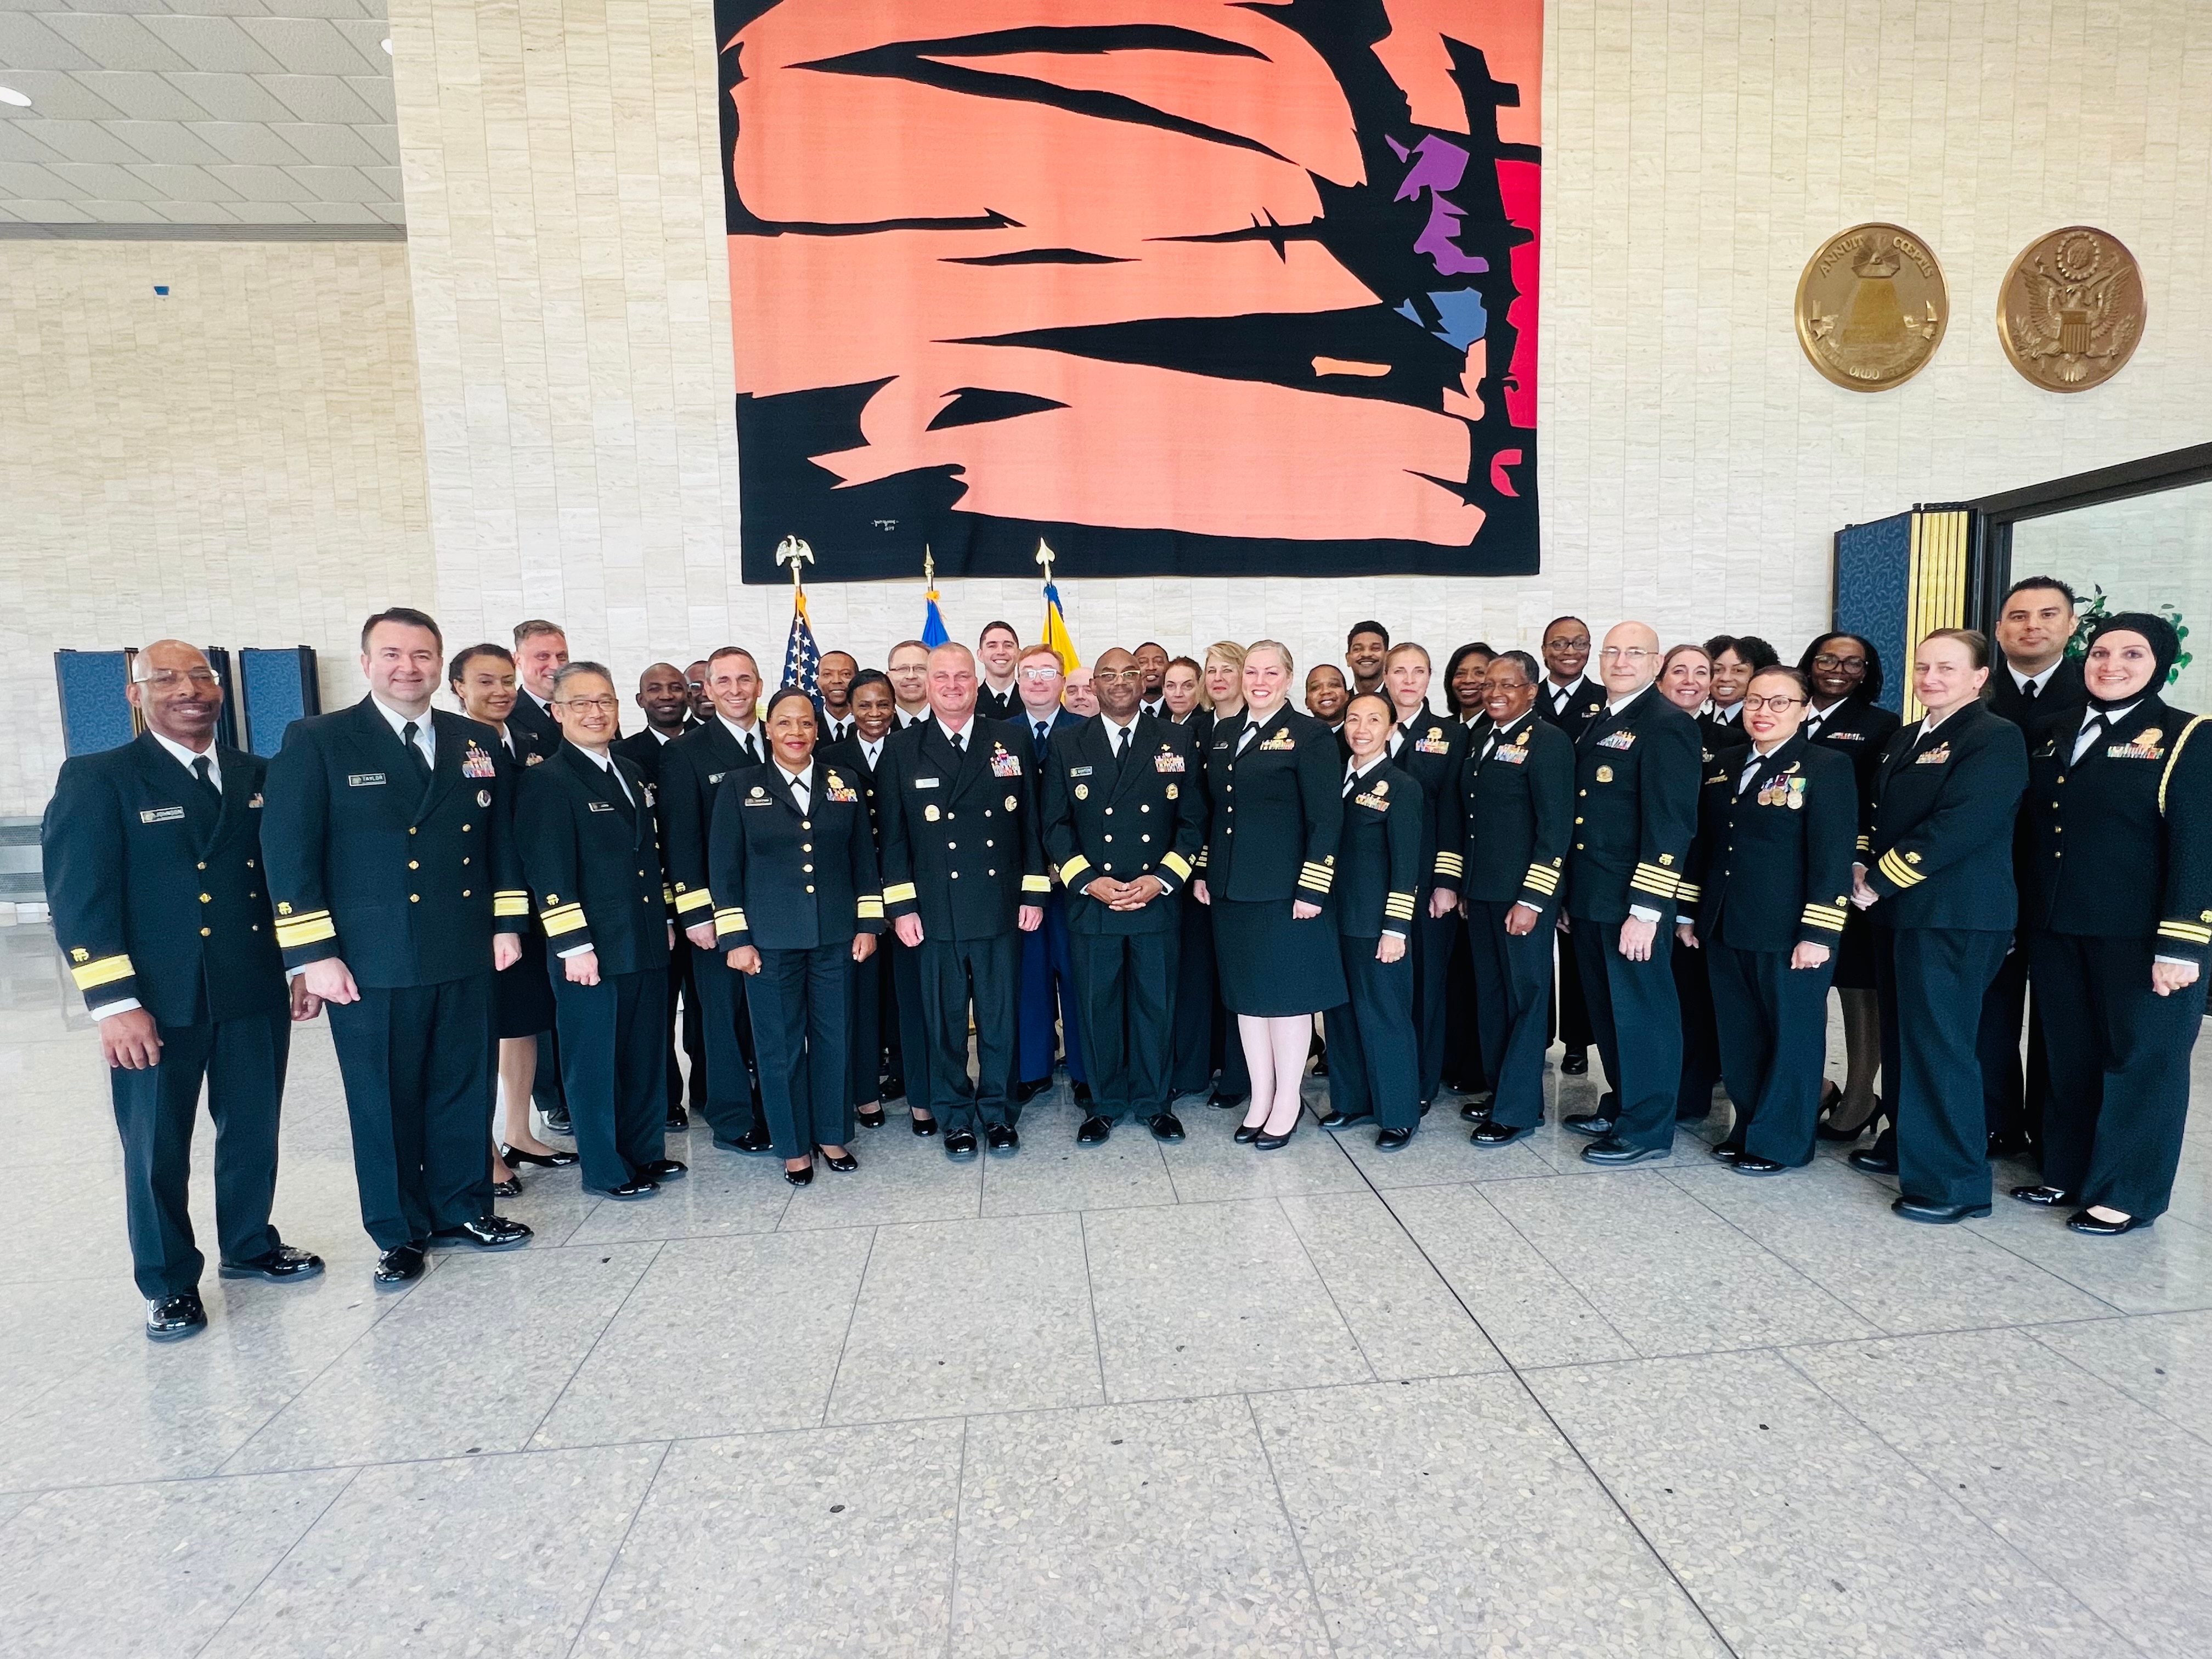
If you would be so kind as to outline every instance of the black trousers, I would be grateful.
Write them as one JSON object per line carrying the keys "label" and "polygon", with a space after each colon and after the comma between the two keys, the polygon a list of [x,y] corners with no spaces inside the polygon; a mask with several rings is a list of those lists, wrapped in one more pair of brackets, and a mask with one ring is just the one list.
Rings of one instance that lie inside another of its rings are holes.
{"label": "black trousers", "polygon": [[1671,1146],[1680,1077],[1682,1037],[1680,1007],[1669,960],[1673,930],[1663,923],[1656,929],[1650,958],[1635,963],[1622,956],[1618,948],[1622,923],[1577,918],[1572,922],[1573,951],[1596,1046],[1614,1096],[1615,1138],[1641,1148]]}
{"label": "black trousers", "polygon": [[1717,1020],[1719,1055],[1736,1119],[1725,1144],[1756,1157],[1796,1167],[1812,1161],[1824,1077],[1826,998],[1834,969],[1834,951],[1819,969],[1793,969],[1790,951],[1743,951],[1708,938],[1698,954],[1708,957],[1711,1007]]}
{"label": "black trousers", "polygon": [[703,1114],[706,1081],[704,1034],[693,969],[694,948],[679,929],[667,969],[667,998],[671,1016],[665,1080],[665,1104],[672,1112],[685,1100],[684,1074],[678,1060],[678,1042],[690,1061],[689,1096],[691,1106]]}
{"label": "black trousers", "polygon": [[849,1085],[852,1010],[855,986],[851,939],[807,949],[762,950],[762,970],[749,980],[747,999],[759,1063],[763,1109],[777,1155],[788,1160],[806,1157],[816,1146],[844,1146],[850,1138],[853,1119]]}
{"label": "black trousers", "polygon": [[593,987],[573,983],[565,979],[565,963],[555,955],[547,963],[554,989],[568,1098],[585,1188],[605,1190],[635,1179],[644,1166],[665,1157],[666,974],[660,968],[604,977]]}
{"label": "black trousers", "polygon": [[[2042,1123],[2051,1091],[2046,1040],[2042,1027],[2041,999],[2030,993],[2032,955],[2027,934],[2021,934],[2014,951],[2006,957],[1982,1001],[1976,1048],[1982,1076],[1985,1110],[1990,1133],[2041,1145]],[[2024,1075],[2020,1038],[2024,1018],[2027,1024],[2027,1045]]]}
{"label": "black trousers", "polygon": [[1927,928],[1877,929],[1877,978],[1887,1106],[1893,1121],[1877,1148],[1894,1148],[1903,1194],[1923,1202],[1975,1206],[1990,1204],[1992,1188],[1987,1158],[1987,1131],[1975,1038],[1978,1009],[2013,939],[2011,932]]}
{"label": "black trousers", "polygon": [[1175,1096],[1207,1091],[1216,1064],[1214,1041],[1216,994],[1212,936],[1209,911],[1186,890],[1175,900],[1180,909],[1171,1071],[1171,1094]]}
{"label": "black trousers", "polygon": [[1594,1017],[1580,975],[1577,954],[1571,935],[1558,939],[1559,971],[1553,986],[1552,1024],[1559,1040],[1569,1053],[1586,1049],[1595,1039]]}
{"label": "black trousers", "polygon": [[[537,1060],[532,1080],[532,1101],[542,1116],[550,1117],[565,1106],[556,1032],[551,1028],[536,1033]],[[524,969],[526,964],[517,963],[517,970]]]}
{"label": "black trousers", "polygon": [[1514,902],[1468,901],[1468,935],[1471,953],[1480,1054],[1488,1069],[1484,1081],[1493,1091],[1491,1121],[1511,1127],[1534,1127],[1544,1121],[1544,1054],[1547,1047],[1547,1013],[1553,978],[1553,917],[1544,914],[1527,935],[1509,934],[1504,925]]}
{"label": "black trousers", "polygon": [[[854,966],[846,1073],[848,1104],[856,1107],[878,1103],[884,1072],[883,1033],[884,1029],[887,936],[878,936],[875,951],[866,960]],[[758,1032],[756,1029],[756,1052],[759,1051]]]}
{"label": "black trousers", "polygon": [[1338,943],[1350,1000],[1326,1015],[1330,1040],[1329,1092],[1333,1109],[1350,1115],[1374,1115],[1380,1128],[1415,1128],[1419,1120],[1420,1055],[1415,1020],[1413,947],[1395,963],[1383,963],[1376,958],[1377,939],[1340,935]]}
{"label": "black trousers", "polygon": [[1087,1056],[1094,1114],[1113,1120],[1148,1119],[1167,1111],[1173,1095],[1172,1065],[1180,939],[1178,927],[1151,933],[1069,933],[1068,942],[1077,992],[1082,1050]]}
{"label": "black trousers", "polygon": [[1709,979],[1709,952],[1704,949],[1673,949],[1671,968],[1681,1013],[1682,1057],[1675,1111],[1678,1121],[1704,1121],[1711,1113],[1712,1090],[1723,1073],[1723,1048],[1716,1022],[1717,988]]}
{"label": "black trousers", "polygon": [[[918,949],[921,1003],[930,1048],[930,1103],[945,1133],[976,1131],[980,1124],[1011,1123],[1008,1094],[1016,1055],[1021,933],[1010,933],[969,940],[925,939]],[[966,1060],[971,1001],[979,1080],[970,1081]]]}
{"label": "black trousers", "polygon": [[144,1070],[110,1069],[111,1095],[124,1152],[127,1224],[137,1289],[149,1300],[175,1296],[197,1288],[204,1266],[188,1212],[191,1147],[204,1079],[216,1133],[214,1163],[217,1232],[222,1260],[237,1261],[262,1255],[283,1242],[269,1222],[278,1161],[279,1114],[288,1060],[290,1022],[287,1016],[274,1015],[179,1026],[156,1024],[162,1047],[159,1063]]}
{"label": "black trousers", "polygon": [[1473,939],[1472,919],[1455,926],[1447,971],[1446,1022],[1443,1076],[1448,1086],[1470,1094],[1492,1086],[1477,1013],[1479,994],[1476,975],[1476,952]]}
{"label": "black trousers", "polygon": [[[894,985],[898,1046],[900,1049],[906,1098],[909,1107],[933,1112],[934,1096],[931,1073],[934,1047],[924,989],[923,947],[907,947],[886,933],[884,937],[890,954],[890,971]],[[961,1045],[961,1074],[965,1075],[965,1042]]]}
{"label": "black trousers", "polygon": [[[763,1122],[757,1085],[748,1066],[753,1045],[744,1008],[745,976],[727,966],[726,950],[697,950],[693,957],[694,984],[699,994],[706,1054],[706,1085],[702,1108],[717,1140],[734,1140]],[[559,972],[557,957],[552,971]]]}
{"label": "black trousers", "polygon": [[2053,1016],[2046,1029],[2051,1092],[2044,1122],[2044,1179],[2076,1195],[2082,1204],[2106,1206],[2136,1217],[2155,1218],[2167,1208],[2180,1152],[2188,1105],[2191,1055],[2206,1008],[2207,977],[2162,998],[2150,988],[2154,939],[2037,933],[2031,936],[2031,972]]}
{"label": "black trousers", "polygon": [[1450,960],[1461,930],[1455,909],[1439,920],[1427,914],[1432,888],[1419,890],[1409,951],[1413,970],[1413,1011],[1418,1036],[1419,1099],[1431,1103],[1441,1091],[1448,1044],[1448,996]]}
{"label": "black trousers", "polygon": [[423,1241],[436,1229],[455,1226],[491,1212],[489,1118],[496,1042],[491,1015],[492,970],[432,985],[361,990],[357,1002],[326,1005],[346,1097],[361,1210],[365,1230],[381,1250]]}
{"label": "black trousers", "polygon": [[1055,889],[1042,905],[1043,919],[1038,930],[1022,934],[1016,1082],[1048,1082],[1054,1068],[1055,1042],[1072,1081],[1089,1084],[1066,894]]}

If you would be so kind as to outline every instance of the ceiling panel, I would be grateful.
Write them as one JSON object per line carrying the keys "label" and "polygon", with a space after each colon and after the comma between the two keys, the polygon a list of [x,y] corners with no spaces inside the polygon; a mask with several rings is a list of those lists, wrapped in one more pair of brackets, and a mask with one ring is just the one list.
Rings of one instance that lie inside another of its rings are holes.
{"label": "ceiling panel", "polygon": [[316,227],[387,234],[403,222],[384,0],[0,0],[0,83],[31,97],[27,109],[0,105],[0,231],[18,235],[27,226],[112,227],[191,225]]}

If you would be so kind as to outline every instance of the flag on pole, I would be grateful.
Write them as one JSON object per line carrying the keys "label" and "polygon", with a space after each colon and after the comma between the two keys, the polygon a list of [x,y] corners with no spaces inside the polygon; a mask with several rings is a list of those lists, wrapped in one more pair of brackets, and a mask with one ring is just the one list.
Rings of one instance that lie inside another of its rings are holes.
{"label": "flag on pole", "polygon": [[925,619],[920,636],[923,643],[932,649],[949,642],[951,637],[939,609],[938,592],[933,585],[933,558],[926,546],[925,550]]}
{"label": "flag on pole", "polygon": [[777,562],[790,564],[793,582],[793,613],[787,641],[782,684],[803,689],[819,708],[818,672],[820,653],[810,624],[801,576],[803,564],[814,557],[810,545],[794,536],[787,536],[776,551]]}
{"label": "flag on pole", "polygon": [[1055,556],[1041,538],[1036,561],[1044,571],[1043,592],[1045,612],[1041,642],[1056,652],[1063,672],[1070,672],[1081,663],[1067,629],[1059,593],[1052,577],[1051,566]]}

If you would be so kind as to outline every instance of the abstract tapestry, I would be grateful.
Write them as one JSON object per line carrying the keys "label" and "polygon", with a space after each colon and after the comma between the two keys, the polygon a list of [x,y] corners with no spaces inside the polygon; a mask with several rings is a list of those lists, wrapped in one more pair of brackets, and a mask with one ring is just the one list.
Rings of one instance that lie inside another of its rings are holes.
{"label": "abstract tapestry", "polygon": [[775,544],[797,533],[818,550],[814,581],[911,575],[927,545],[943,574],[1028,575],[1041,537],[1071,575],[1517,574],[1538,569],[1535,404],[1542,0],[717,0],[744,580],[776,581]]}

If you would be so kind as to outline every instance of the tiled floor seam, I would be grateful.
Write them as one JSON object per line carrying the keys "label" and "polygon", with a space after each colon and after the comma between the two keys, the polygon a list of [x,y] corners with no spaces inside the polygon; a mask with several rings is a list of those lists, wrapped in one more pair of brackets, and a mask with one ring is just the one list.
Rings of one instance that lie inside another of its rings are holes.
{"label": "tiled floor seam", "polygon": [[1088,1246],[1086,1212],[1078,1211],[1076,1214],[1079,1249],[1081,1253],[1085,1279],[1086,1302],[1092,1334],[1102,1404],[1109,1403],[1103,1358],[1103,1334],[1100,1329],[1095,1282],[1092,1275]]}
{"label": "tiled floor seam", "polygon": [[1243,1396],[1254,1431],[1290,1539],[1297,1553],[1320,1626],[1332,1654],[1337,1652],[1334,1625],[1313,1575],[1297,1522],[1291,1514],[1286,1496],[1283,1492],[1264,1430],[1258,1419],[1250,1393]]}
{"label": "tiled floor seam", "polygon": [[1353,1323],[1345,1313],[1334,1290],[1313,1259],[1310,1246],[1284,1204],[1280,1194],[1275,1194],[1271,1200],[1300,1247],[1301,1253],[1343,1328],[1360,1356],[1372,1382],[1384,1381],[1376,1368]]}
{"label": "tiled floor seam", "polygon": [[356,1468],[337,1485],[325,1504],[237,1600],[214,1631],[193,1651],[196,1656],[210,1650],[240,1613],[253,1600],[263,1586],[280,1570],[283,1564],[346,1494],[363,1471]]}
{"label": "tiled floor seam", "polygon": [[944,1652],[945,1659],[950,1659],[957,1643],[960,1565],[960,1522],[964,1505],[965,1472],[969,1437],[969,1418],[961,1417],[961,1441],[954,1490],[954,1509],[950,1560],[945,1592],[947,1620]]}
{"label": "tiled floor seam", "polygon": [[[2041,1331],[2049,1327],[2025,1327],[2018,1328],[2042,1348],[2194,1438],[2212,1444],[2212,1432],[2176,1417],[2152,1401],[2142,1398],[2124,1384],[2099,1375],[2070,1354],[2042,1339]],[[2148,1320],[2171,1316],[2163,1313],[2123,1316],[2127,1318]],[[2078,1323],[2100,1323],[2105,1322],[2071,1322]]]}
{"label": "tiled floor seam", "polygon": [[617,1304],[580,1355],[545,1409],[514,1448],[518,1450],[527,1449],[548,1421],[579,1373],[621,1316],[631,1297],[635,1295],[666,1247],[666,1241],[654,1242],[653,1251]]}
{"label": "tiled floor seam", "polygon": [[570,1656],[577,1653],[590,1627],[599,1600],[617,1565],[620,1562],[637,1520],[648,1500],[674,1443],[663,1442],[661,1451],[617,1543],[608,1558],[607,1564],[580,1617],[574,1634],[566,1650]]}
{"label": "tiled floor seam", "polygon": [[880,1232],[880,1227],[872,1227],[867,1248],[854,1289],[852,1304],[848,1309],[847,1324],[825,1391],[817,1426],[827,1426],[838,1382],[862,1295],[865,1291],[869,1270]]}

